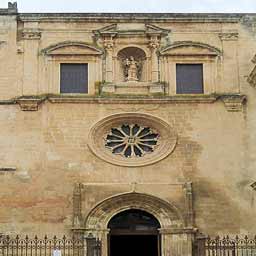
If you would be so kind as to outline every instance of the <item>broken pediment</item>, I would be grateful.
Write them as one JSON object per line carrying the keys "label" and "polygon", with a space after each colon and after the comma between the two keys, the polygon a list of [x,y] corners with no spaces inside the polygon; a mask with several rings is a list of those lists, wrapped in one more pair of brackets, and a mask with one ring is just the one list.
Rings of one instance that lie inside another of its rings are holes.
{"label": "broken pediment", "polygon": [[186,42],[177,42],[164,48],[160,52],[161,55],[183,56],[217,56],[221,55],[221,51],[215,47],[211,46],[207,44],[196,42],[184,41]]}
{"label": "broken pediment", "polygon": [[103,54],[103,51],[100,49],[94,46],[81,42],[62,42],[55,45],[50,46],[42,50],[42,54],[43,53],[46,55],[99,55]]}
{"label": "broken pediment", "polygon": [[118,35],[133,34],[152,35],[166,35],[171,31],[166,29],[165,29],[149,24],[138,23],[138,24],[125,23],[122,23],[118,24],[113,24],[94,31],[95,34],[100,35],[113,35],[111,36]]}

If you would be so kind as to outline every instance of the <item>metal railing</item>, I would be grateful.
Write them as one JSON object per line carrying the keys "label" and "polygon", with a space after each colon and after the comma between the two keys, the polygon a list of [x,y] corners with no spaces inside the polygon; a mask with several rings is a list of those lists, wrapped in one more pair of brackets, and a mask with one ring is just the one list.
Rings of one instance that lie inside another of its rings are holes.
{"label": "metal railing", "polygon": [[237,236],[235,238],[231,238],[228,236],[221,238],[218,235],[216,238],[212,239],[208,237],[205,241],[205,256],[256,256],[256,235],[254,238],[250,238],[246,235],[243,239]]}
{"label": "metal railing", "polygon": [[0,256],[85,256],[85,245],[84,239],[74,237],[68,238],[64,236],[60,239],[55,236],[52,238],[48,238],[46,235],[42,240],[36,236],[32,239],[27,236],[24,238],[20,238],[18,235],[14,238],[8,237],[10,236],[0,237]]}

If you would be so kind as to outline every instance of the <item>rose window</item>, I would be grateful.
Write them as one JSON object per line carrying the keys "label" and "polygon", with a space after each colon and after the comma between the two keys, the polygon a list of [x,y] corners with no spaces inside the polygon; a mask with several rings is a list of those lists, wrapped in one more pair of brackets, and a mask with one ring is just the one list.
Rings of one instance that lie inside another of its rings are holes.
{"label": "rose window", "polygon": [[137,124],[124,124],[115,128],[111,128],[111,132],[106,136],[106,142],[105,146],[112,151],[113,154],[121,155],[127,158],[134,157],[141,157],[146,154],[153,152],[155,147],[157,146],[159,135],[150,128],[141,126]]}

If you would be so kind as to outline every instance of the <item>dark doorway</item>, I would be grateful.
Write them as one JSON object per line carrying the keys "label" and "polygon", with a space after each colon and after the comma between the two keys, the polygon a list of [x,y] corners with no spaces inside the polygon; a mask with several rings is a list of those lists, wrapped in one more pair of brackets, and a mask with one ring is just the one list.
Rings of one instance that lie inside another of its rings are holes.
{"label": "dark doorway", "polygon": [[132,209],[120,213],[113,217],[108,224],[108,228],[110,228],[109,243],[109,256],[160,256],[160,239],[158,230],[160,227],[158,220],[152,215],[144,211]]}

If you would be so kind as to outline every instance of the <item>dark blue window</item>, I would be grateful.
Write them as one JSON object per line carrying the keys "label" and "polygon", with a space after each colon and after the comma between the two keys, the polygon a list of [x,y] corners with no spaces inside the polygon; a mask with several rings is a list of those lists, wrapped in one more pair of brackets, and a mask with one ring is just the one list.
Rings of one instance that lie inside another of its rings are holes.
{"label": "dark blue window", "polygon": [[201,64],[176,64],[176,93],[179,94],[202,94],[203,92],[203,65]]}
{"label": "dark blue window", "polygon": [[64,63],[60,65],[60,93],[88,93],[88,64],[78,64]]}

